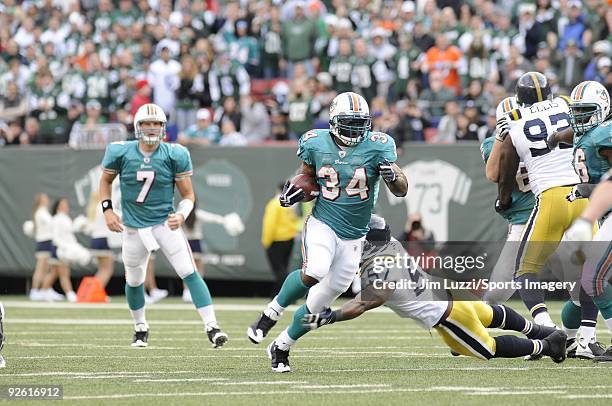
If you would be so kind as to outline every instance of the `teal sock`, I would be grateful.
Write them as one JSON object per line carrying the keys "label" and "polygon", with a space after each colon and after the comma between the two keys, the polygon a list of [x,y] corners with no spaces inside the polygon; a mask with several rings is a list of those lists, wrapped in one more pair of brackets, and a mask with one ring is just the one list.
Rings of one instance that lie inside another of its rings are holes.
{"label": "teal sock", "polygon": [[301,280],[301,270],[297,269],[287,276],[279,292],[276,299],[280,306],[285,308],[294,303],[298,300],[306,295],[309,289]]}
{"label": "teal sock", "polygon": [[206,284],[202,278],[196,271],[191,274],[183,279],[189,290],[191,294],[192,300],[196,308],[200,309],[199,308],[213,304],[212,303],[212,299],[208,288]]}
{"label": "teal sock", "polygon": [[305,328],[304,328],[301,321],[306,313],[310,313],[305,303],[294,313],[292,324],[288,327],[288,336],[294,340],[297,340],[309,331]]}
{"label": "teal sock", "polygon": [[570,300],[567,300],[562,310],[561,317],[563,326],[567,329],[578,329],[580,326],[582,317],[581,316],[581,308],[574,303]]}
{"label": "teal sock", "polygon": [[602,295],[593,297],[593,301],[598,308],[601,314],[605,320],[612,318],[612,285],[608,284],[604,291]]}
{"label": "teal sock", "polygon": [[145,304],[145,296],[144,283],[138,286],[134,287],[130,286],[126,282],[125,288],[125,292],[128,304],[130,310],[137,310],[143,308]]}

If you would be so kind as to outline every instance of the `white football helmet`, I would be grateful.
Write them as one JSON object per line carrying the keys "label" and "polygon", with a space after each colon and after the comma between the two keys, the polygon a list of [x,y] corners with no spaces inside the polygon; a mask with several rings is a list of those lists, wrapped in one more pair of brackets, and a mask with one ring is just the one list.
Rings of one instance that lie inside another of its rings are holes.
{"label": "white football helmet", "polygon": [[[160,142],[166,136],[166,124],[167,120],[164,112],[160,106],[151,103],[142,105],[137,111],[134,118],[134,123],[135,137],[138,139],[142,139],[145,144],[153,145]],[[149,121],[160,122],[163,124],[160,129],[150,129],[145,132],[142,129],[140,123]]]}
{"label": "white football helmet", "polygon": [[515,96],[511,96],[503,99],[498,105],[496,109],[496,120],[498,120],[507,115],[506,114],[515,109],[519,108],[517,100]]}
{"label": "white football helmet", "polygon": [[603,85],[594,81],[583,81],[574,88],[571,93],[570,117],[570,121],[576,135],[581,135],[602,123],[606,118],[610,111],[610,96]]}
{"label": "white football helmet", "polygon": [[369,107],[365,99],[361,96],[352,92],[344,92],[335,97],[330,106],[330,132],[335,137],[343,144],[347,146],[356,146],[363,140],[366,133],[371,127],[371,117],[369,111]]}

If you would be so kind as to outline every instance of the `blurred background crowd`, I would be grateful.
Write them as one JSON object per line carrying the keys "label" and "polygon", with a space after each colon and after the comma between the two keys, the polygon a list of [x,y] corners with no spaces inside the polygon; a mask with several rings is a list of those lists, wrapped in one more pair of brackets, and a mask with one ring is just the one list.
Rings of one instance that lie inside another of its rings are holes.
{"label": "blurred background crowd", "polygon": [[533,2],[506,0],[308,0],[243,0],[238,2],[211,0],[39,0],[31,1],[3,0],[0,6],[0,145],[67,144],[76,147],[130,137],[133,115],[140,105],[154,101],[168,114],[168,139],[188,145],[254,145],[275,141],[295,140],[308,129],[328,127],[328,107],[337,92],[357,91],[369,101],[374,130],[390,133],[399,145],[407,141],[446,143],[485,139],[495,128],[495,107],[500,100],[513,92],[516,79],[529,69],[544,73],[553,85],[554,93],[568,94],[580,80],[599,80],[612,94],[612,0],[537,0]]}

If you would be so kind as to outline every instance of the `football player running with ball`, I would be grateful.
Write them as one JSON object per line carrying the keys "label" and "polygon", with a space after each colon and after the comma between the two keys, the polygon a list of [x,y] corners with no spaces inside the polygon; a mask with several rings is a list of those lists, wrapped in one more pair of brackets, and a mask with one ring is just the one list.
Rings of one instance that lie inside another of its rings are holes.
{"label": "football player running with ball", "polygon": [[[102,162],[103,172],[100,183],[100,196],[106,223],[109,229],[123,234],[122,254],[126,278],[126,296],[135,327],[132,347],[147,347],[149,327],[145,318],[145,304],[144,283],[147,265],[151,252],[160,248],[179,276],[189,288],[195,307],[203,320],[208,338],[215,348],[222,347],[229,338],[218,327],[208,287],[197,271],[190,248],[181,226],[193,209],[195,197],[191,181],[192,165],[188,150],[181,145],[162,142],[165,136],[166,116],[160,107],[154,104],[146,104],[138,109],[134,119],[136,141],[116,142],[108,145]],[[116,175],[120,175],[121,200],[123,211],[123,220],[114,212],[111,199],[112,183]],[[182,198],[175,211],[173,204],[175,184]]]}
{"label": "football player running with ball", "polygon": [[[330,108],[330,130],[312,130],[302,135],[297,154],[303,162],[299,172],[315,178],[320,190],[311,215],[306,219],[302,235],[303,265],[301,271],[296,271],[288,276],[278,295],[249,330],[249,338],[255,342],[260,342],[274,324],[285,307],[302,297],[308,292],[306,303],[299,308],[294,315],[292,323],[267,348],[274,372],[289,372],[288,351],[307,330],[301,324],[302,317],[308,313],[318,313],[329,307],[337,297],[349,288],[359,267],[363,241],[368,231],[368,224],[379,190],[379,179],[382,178],[392,193],[397,196],[406,196],[408,186],[406,177],[394,162],[397,158],[394,140],[386,134],[370,131],[371,118],[366,100],[358,94],[346,92],[337,96],[332,102]],[[306,193],[291,182],[287,182],[279,198],[282,206],[288,207],[304,199]]]}

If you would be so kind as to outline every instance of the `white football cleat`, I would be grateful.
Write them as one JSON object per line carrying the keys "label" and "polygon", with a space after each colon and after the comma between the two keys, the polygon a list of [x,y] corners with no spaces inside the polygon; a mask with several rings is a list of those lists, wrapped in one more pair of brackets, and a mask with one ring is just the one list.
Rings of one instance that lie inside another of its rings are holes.
{"label": "white football cleat", "polygon": [[587,344],[584,340],[577,340],[578,344],[576,350],[575,357],[581,359],[592,360],[594,357],[603,355],[605,353],[605,349],[602,344],[593,340]]}

